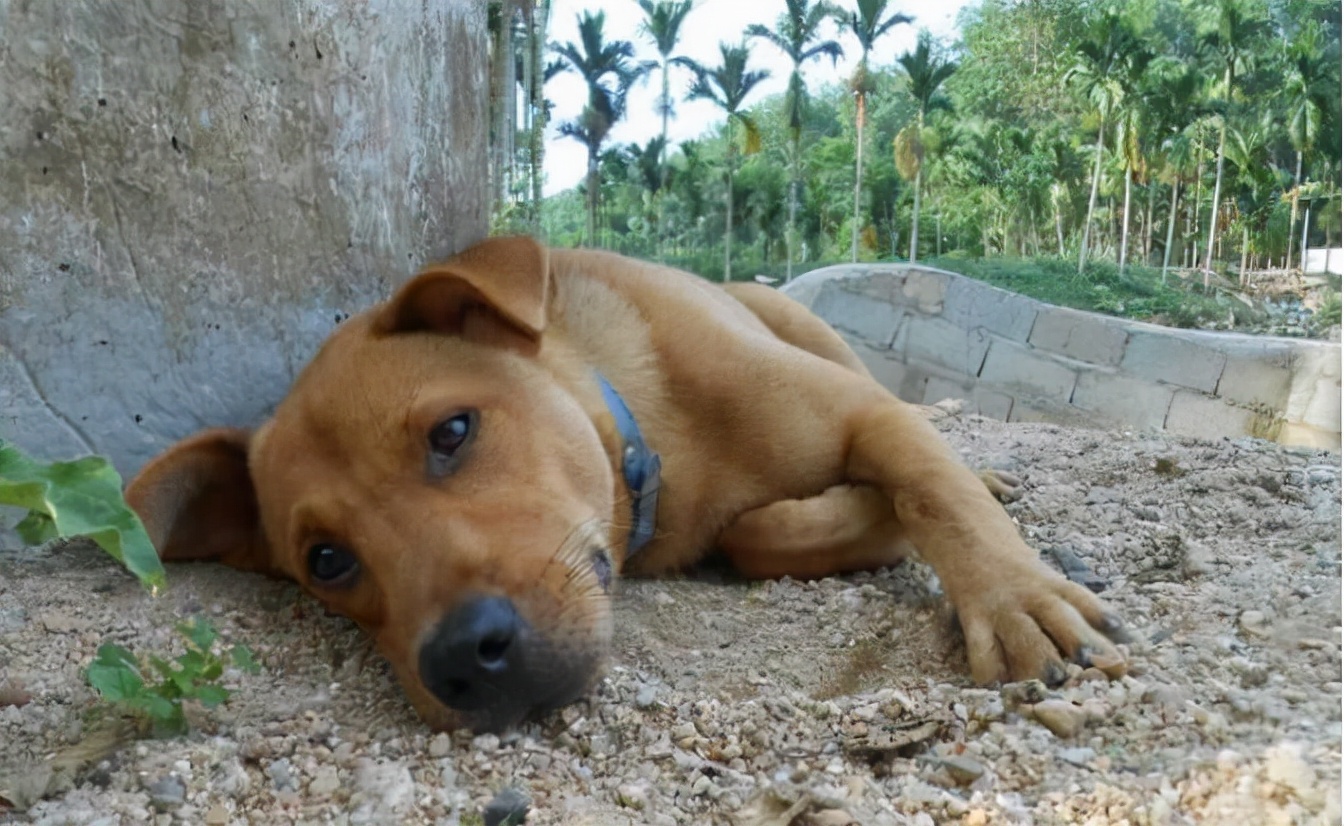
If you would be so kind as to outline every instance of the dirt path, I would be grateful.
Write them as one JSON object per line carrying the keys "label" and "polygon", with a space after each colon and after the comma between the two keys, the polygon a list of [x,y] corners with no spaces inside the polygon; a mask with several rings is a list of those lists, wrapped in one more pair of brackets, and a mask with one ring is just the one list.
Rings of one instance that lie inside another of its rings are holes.
{"label": "dirt path", "polygon": [[[286,585],[209,566],[175,566],[168,595],[152,602],[99,555],[81,547],[0,552],[0,796],[26,809],[0,810],[0,824],[483,823],[482,810],[503,788],[519,790],[533,801],[528,824],[913,824],[1086,823],[1339,824],[1341,722],[1340,456],[1247,440],[1210,442],[950,418],[940,424],[970,464],[1006,468],[1025,478],[1024,497],[1008,507],[1035,546],[1100,584],[1134,627],[1136,675],[1111,684],[1080,672],[1058,692],[1023,683],[992,691],[970,688],[946,611],[929,592],[929,572],[916,566],[816,582],[741,583],[713,569],[686,580],[625,583],[613,667],[595,696],[505,736],[431,735],[417,722],[385,668],[357,631]],[[207,613],[230,640],[251,645],[267,667],[259,676],[229,675],[238,692],[228,707],[200,714],[195,735],[104,748],[109,725],[80,674],[101,641],[116,641],[139,650],[168,650],[173,619]]]}

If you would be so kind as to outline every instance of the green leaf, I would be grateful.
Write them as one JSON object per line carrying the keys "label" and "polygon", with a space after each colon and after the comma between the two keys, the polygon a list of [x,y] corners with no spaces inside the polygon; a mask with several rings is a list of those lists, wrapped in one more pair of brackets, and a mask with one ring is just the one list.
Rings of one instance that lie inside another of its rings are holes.
{"label": "green leaf", "polygon": [[235,666],[245,673],[252,674],[259,673],[261,669],[250,649],[243,645],[236,645],[230,651],[230,656]]}
{"label": "green leaf", "polygon": [[227,701],[230,696],[230,692],[226,688],[216,685],[203,685],[196,690],[195,697],[205,708],[213,708]]}
{"label": "green leaf", "polygon": [[201,618],[195,618],[191,621],[182,623],[177,626],[178,631],[189,640],[199,651],[208,652],[218,637],[218,633],[207,619]]}
{"label": "green leaf", "polygon": [[107,460],[97,456],[45,465],[32,460],[8,442],[0,441],[0,504],[25,508],[40,515],[24,519],[25,541],[44,532],[39,528],[42,516],[50,520],[57,536],[87,536],[127,568],[153,593],[166,586],[165,574],[158,556],[138,517],[123,501],[120,476]]}
{"label": "green leaf", "polygon": [[209,660],[208,655],[199,651],[192,650],[178,657],[176,662],[183,673],[198,674],[206,667]]}
{"label": "green leaf", "polygon": [[86,668],[86,677],[90,684],[105,698],[112,701],[126,701],[140,696],[145,686],[139,672],[139,665],[132,653],[124,648],[111,644],[105,644],[99,647],[95,660]]}
{"label": "green leaf", "polygon": [[165,679],[171,680],[177,671],[173,663],[156,656],[152,655],[148,658],[151,666]]}
{"label": "green leaf", "polygon": [[53,520],[45,514],[37,511],[30,511],[26,517],[17,524],[16,529],[22,540],[29,545],[35,546],[40,545],[55,538],[59,535]]}
{"label": "green leaf", "polygon": [[180,702],[166,699],[158,696],[146,695],[143,702],[138,705],[153,722],[154,733],[159,736],[173,736],[185,733],[187,729],[185,717]]}

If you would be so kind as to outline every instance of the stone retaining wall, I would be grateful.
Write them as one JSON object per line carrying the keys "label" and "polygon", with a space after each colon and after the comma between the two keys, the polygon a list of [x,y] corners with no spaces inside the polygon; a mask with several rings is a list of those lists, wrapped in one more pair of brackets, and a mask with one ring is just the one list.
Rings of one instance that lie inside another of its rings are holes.
{"label": "stone retaining wall", "polygon": [[1337,450],[1341,447],[1341,345],[1326,342],[1175,329],[1052,306],[948,272],[911,265],[840,265],[811,272],[783,288],[842,333],[881,382],[906,401],[929,404],[948,398],[964,399],[970,410],[1002,421],[1043,421],[1093,427],[1156,430],[1203,437],[1252,436]]}

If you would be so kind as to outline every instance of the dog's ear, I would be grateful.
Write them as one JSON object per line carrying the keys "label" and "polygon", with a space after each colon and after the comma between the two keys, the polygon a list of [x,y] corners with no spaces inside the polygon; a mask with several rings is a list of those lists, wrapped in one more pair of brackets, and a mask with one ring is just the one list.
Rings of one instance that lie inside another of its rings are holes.
{"label": "dog's ear", "polygon": [[239,569],[278,574],[261,530],[256,496],[246,459],[250,434],[244,430],[222,428],[203,431],[176,444],[147,464],[125,488],[126,503],[138,514],[162,560],[214,560]]}
{"label": "dog's ear", "polygon": [[445,263],[429,268],[402,287],[387,304],[375,322],[377,328],[387,333],[431,330],[456,335],[468,335],[481,327],[474,322],[503,322],[514,331],[535,342],[545,329],[550,286],[548,254],[544,247],[530,237],[495,237],[471,247]]}

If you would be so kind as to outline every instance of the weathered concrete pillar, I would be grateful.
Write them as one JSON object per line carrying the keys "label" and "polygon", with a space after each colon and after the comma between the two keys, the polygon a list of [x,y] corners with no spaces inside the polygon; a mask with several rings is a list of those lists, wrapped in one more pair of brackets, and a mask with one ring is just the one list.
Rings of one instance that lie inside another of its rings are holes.
{"label": "weathered concrete pillar", "polygon": [[406,3],[351,0],[73,0],[69,2],[0,3],[0,434],[41,456],[58,459],[95,451],[109,456],[127,474],[172,439],[211,424],[254,424],[278,400],[294,374],[339,319],[377,299],[424,262],[445,256],[483,237],[487,230],[487,33],[483,0]]}

